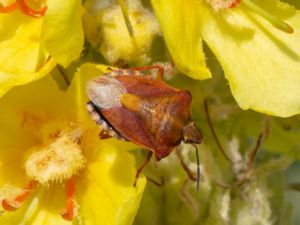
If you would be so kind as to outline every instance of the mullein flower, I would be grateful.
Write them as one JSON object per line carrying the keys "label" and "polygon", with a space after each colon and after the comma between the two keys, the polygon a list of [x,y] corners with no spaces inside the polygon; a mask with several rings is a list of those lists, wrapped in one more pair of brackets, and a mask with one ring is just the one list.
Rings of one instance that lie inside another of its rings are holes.
{"label": "mullein flower", "polygon": [[112,64],[122,63],[133,63],[143,65],[149,63],[151,60],[149,54],[152,42],[155,36],[160,32],[158,24],[152,12],[143,6],[141,2],[137,0],[130,0],[128,1],[118,0],[119,5],[110,1],[90,0],[85,2],[86,11],[83,18],[85,34],[87,39],[92,46],[102,53],[102,54],[107,61]]}
{"label": "mullein flower", "polygon": [[0,32],[1,36],[0,43],[0,97],[10,89],[15,86],[25,84],[42,77],[48,74],[58,63],[66,67],[73,61],[79,57],[83,46],[83,34],[81,22],[81,1],[77,0],[67,0],[61,5],[61,1],[51,0],[40,1],[36,0],[24,1],[25,0],[7,1],[2,0],[0,3]]}
{"label": "mullein flower", "polygon": [[213,52],[222,66],[234,97],[242,109],[251,109],[272,115],[286,117],[300,113],[300,81],[299,77],[300,69],[300,34],[299,30],[300,12],[288,4],[275,0],[260,1],[244,0],[171,0],[152,0],[153,7],[160,24],[167,45],[176,65],[180,71],[196,79],[205,79],[211,76],[210,71],[206,68],[205,58],[202,47],[203,39]]}
{"label": "mullein flower", "polygon": [[17,87],[1,98],[0,105],[1,112],[0,119],[0,197],[1,209],[0,224],[69,224],[67,220],[87,224],[131,224],[138,209],[146,181],[144,177],[138,179],[137,188],[132,187],[136,171],[134,156],[124,151],[133,147],[124,142],[113,140],[100,140],[98,134],[100,130],[89,117],[85,109],[87,98],[85,94],[85,82],[93,75],[99,75],[106,71],[106,67],[86,65],[81,67],[79,72],[74,78],[69,89],[65,92],[59,90],[56,84],[49,76],[40,80],[21,87]]}

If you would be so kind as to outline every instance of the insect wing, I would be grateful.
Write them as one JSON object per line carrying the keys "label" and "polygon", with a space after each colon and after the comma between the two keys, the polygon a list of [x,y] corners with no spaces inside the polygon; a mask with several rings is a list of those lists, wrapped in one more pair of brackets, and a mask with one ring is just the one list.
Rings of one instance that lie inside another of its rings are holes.
{"label": "insect wing", "polygon": [[172,87],[168,85],[162,81],[155,79],[146,78],[142,76],[124,76],[120,75],[115,77],[122,85],[126,90],[129,93],[142,97],[149,97],[153,98],[154,97],[165,96],[176,93],[181,90]]}
{"label": "insect wing", "polygon": [[107,76],[101,76],[93,79],[88,82],[87,87],[87,93],[90,99],[93,103],[93,104],[97,106],[99,110],[103,109],[107,109],[121,106],[120,98],[122,94],[126,93],[126,90],[122,84],[117,80],[111,77]]}
{"label": "insect wing", "polygon": [[168,155],[173,148],[181,142],[182,138],[182,128],[185,123],[190,117],[189,113],[191,100],[191,96],[188,92],[173,88],[164,83],[164,82],[143,77],[131,76],[124,76],[120,75],[115,78],[126,88],[126,92],[138,96],[141,100],[141,108],[135,111],[130,110],[124,106],[105,109],[101,111],[106,119],[108,120],[115,129],[127,139],[137,144],[153,150],[158,158],[162,158]]}

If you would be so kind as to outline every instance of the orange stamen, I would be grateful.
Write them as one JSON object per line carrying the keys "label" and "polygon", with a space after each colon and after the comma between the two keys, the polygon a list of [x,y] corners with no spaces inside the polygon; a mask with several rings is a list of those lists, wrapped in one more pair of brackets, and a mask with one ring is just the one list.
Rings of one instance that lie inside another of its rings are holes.
{"label": "orange stamen", "polygon": [[0,13],[8,13],[12,12],[17,9],[17,3],[15,3],[17,2],[13,3],[7,6],[4,6],[0,7]]}
{"label": "orange stamen", "polygon": [[19,208],[23,202],[24,202],[26,198],[30,193],[33,189],[35,189],[38,183],[37,181],[31,180],[28,185],[24,188],[23,189],[21,194],[17,195],[13,201],[8,201],[10,200],[4,199],[2,201],[2,205],[5,210],[9,211],[13,211]]}
{"label": "orange stamen", "polygon": [[73,179],[74,178],[70,178],[67,182],[66,187],[66,196],[67,194],[66,206],[65,210],[61,213],[61,216],[66,220],[71,221],[73,219],[74,215],[74,199],[73,199],[75,191],[75,183]]}
{"label": "orange stamen", "polygon": [[39,9],[40,10],[35,10],[29,7],[27,3],[26,4],[26,0],[16,0],[16,2],[19,8],[24,14],[34,17],[36,17],[36,18],[44,16],[46,12],[47,8],[47,6],[45,6]]}
{"label": "orange stamen", "polygon": [[236,0],[233,2],[232,3],[229,7],[230,8],[234,8],[242,1],[240,0]]}
{"label": "orange stamen", "polygon": [[5,210],[10,211],[14,211],[18,209],[21,205],[19,203],[12,201],[6,200],[8,199],[3,199],[2,202],[2,206]]}

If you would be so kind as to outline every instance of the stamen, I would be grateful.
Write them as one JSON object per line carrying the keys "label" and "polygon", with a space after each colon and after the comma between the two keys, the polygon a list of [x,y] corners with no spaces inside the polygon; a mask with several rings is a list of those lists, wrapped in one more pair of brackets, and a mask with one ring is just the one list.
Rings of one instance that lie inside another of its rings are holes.
{"label": "stamen", "polygon": [[3,199],[2,201],[2,205],[5,210],[9,211],[13,211],[19,208],[23,202],[24,202],[26,198],[30,193],[33,189],[35,189],[38,183],[37,181],[33,180],[31,180],[27,186],[22,190],[22,193],[21,193],[14,198],[14,200]]}
{"label": "stamen", "polygon": [[58,132],[55,128],[56,123],[52,124],[50,123],[46,125],[40,130],[45,134],[45,144],[41,146],[35,146],[31,148],[32,153],[28,157],[26,161],[25,166],[27,176],[32,179],[37,180],[40,184],[44,185],[50,182],[55,181],[61,181],[69,179],[80,170],[85,167],[85,158],[83,154],[80,145],[76,142],[78,142],[81,136],[82,132],[81,128],[74,125],[68,125],[71,126],[63,130]]}
{"label": "stamen", "polygon": [[266,11],[254,3],[250,0],[243,0],[242,3],[249,9],[263,17],[271,23],[272,25],[278,29],[287,33],[293,33],[294,30],[293,29],[290,25],[276,17],[270,14]]}
{"label": "stamen", "polygon": [[134,31],[131,23],[130,20],[128,12],[128,9],[126,5],[123,0],[118,0],[119,6],[120,4],[121,9],[126,25],[128,31],[130,35],[130,36],[134,36]]}
{"label": "stamen", "polygon": [[17,9],[17,3],[15,3],[17,2],[13,3],[9,5],[0,7],[0,13],[8,13],[12,12]]}
{"label": "stamen", "polygon": [[241,1],[242,0],[235,0],[237,1],[233,1],[229,7],[230,8],[234,8],[238,6]]}
{"label": "stamen", "polygon": [[71,178],[67,181],[66,186],[66,192],[67,198],[66,203],[66,207],[61,214],[62,217],[66,220],[71,221],[73,219],[74,215],[75,206],[74,201],[75,185],[74,180],[75,179]]}
{"label": "stamen", "polygon": [[10,211],[14,211],[18,209],[21,205],[19,202],[11,201],[10,201],[7,199],[3,199],[2,202],[2,206],[5,210]]}
{"label": "stamen", "polygon": [[41,7],[40,9],[36,10],[33,9],[29,7],[27,3],[26,4],[26,0],[16,0],[16,2],[20,10],[25,14],[36,18],[43,17],[45,15],[47,8],[47,6]]}
{"label": "stamen", "polygon": [[241,1],[242,0],[206,0],[206,1],[215,11],[231,9],[237,7]]}

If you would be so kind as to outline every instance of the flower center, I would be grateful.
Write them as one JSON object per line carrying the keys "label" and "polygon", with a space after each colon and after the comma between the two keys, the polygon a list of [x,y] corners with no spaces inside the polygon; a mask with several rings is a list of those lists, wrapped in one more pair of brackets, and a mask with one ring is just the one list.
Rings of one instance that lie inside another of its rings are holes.
{"label": "flower center", "polygon": [[53,141],[43,146],[36,146],[31,149],[32,152],[26,161],[25,165],[26,173],[29,178],[37,181],[41,184],[46,184],[52,181],[63,181],[69,179],[85,166],[85,158],[80,147],[77,143],[82,133],[79,127],[72,130],[64,130],[59,133],[49,134],[56,136]]}
{"label": "flower center", "polygon": [[71,220],[76,216],[77,205],[74,199],[75,187],[74,175],[75,175],[86,166],[86,158],[83,154],[82,150],[81,139],[83,135],[83,128],[79,125],[61,120],[55,120],[42,124],[41,121],[27,114],[23,124],[24,128],[29,128],[32,132],[39,139],[39,144],[29,149],[29,152],[25,162],[25,168],[26,174],[29,179],[29,183],[23,188],[17,189],[10,186],[5,187],[8,191],[4,192],[7,194],[0,194],[0,198],[2,206],[5,210],[12,211],[18,209],[26,199],[27,196],[40,185],[47,186],[53,182],[66,182],[66,208],[61,214],[64,219]]}
{"label": "flower center", "polygon": [[262,8],[252,0],[206,0],[207,3],[216,11],[218,11],[226,9],[231,9],[243,4],[247,9],[261,16],[265,19],[271,24],[278,29],[284,32],[289,33],[293,33],[293,29],[290,25],[273,15],[268,12]]}
{"label": "flower center", "polygon": [[25,14],[29,16],[37,18],[42,17],[44,16],[47,10],[47,6],[45,4],[45,0],[18,0],[14,1],[6,0],[0,0],[0,13],[9,13],[14,11],[17,9],[18,9]]}

